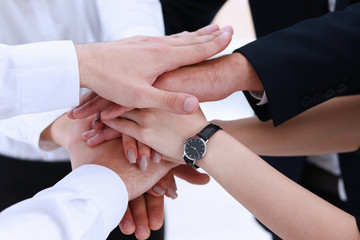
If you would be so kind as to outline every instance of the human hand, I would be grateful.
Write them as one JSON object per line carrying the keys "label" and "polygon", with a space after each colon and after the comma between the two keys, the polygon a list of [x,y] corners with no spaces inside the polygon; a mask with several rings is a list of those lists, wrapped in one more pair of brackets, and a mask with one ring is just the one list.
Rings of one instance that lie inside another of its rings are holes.
{"label": "human hand", "polygon": [[130,136],[143,143],[149,146],[156,151],[170,158],[169,160],[179,163],[184,163],[182,158],[183,154],[183,145],[185,140],[194,135],[207,125],[207,121],[200,110],[192,115],[179,115],[155,109],[135,109],[122,115],[122,118],[118,118],[111,120],[103,120],[104,123],[111,128]]}
{"label": "human hand", "polygon": [[[164,194],[169,197],[173,198],[173,199],[177,197],[176,190],[176,186],[174,176],[181,178],[193,184],[200,184],[202,185],[208,183],[210,179],[207,174],[201,173],[186,165],[181,165],[174,168],[165,176],[147,193],[129,202],[129,206],[122,220],[119,225],[120,228],[123,233],[128,235],[135,232],[135,236],[139,239],[144,239],[148,238],[150,234],[150,230],[159,230],[163,224],[164,212]],[[174,189],[169,191],[169,187]]]}
{"label": "human hand", "polygon": [[122,144],[121,139],[117,139],[109,141],[94,148],[90,148],[81,138],[82,133],[90,129],[92,119],[87,119],[75,121],[72,134],[67,147],[73,168],[76,168],[85,164],[96,164],[104,166],[112,170],[120,176],[127,188],[130,200],[139,196],[148,190],[153,186],[175,165],[164,161],[159,164],[149,164],[148,168],[146,172],[140,170],[135,166],[129,163],[125,158],[123,150],[120,146]]}
{"label": "human hand", "polygon": [[120,229],[124,234],[129,235],[135,233],[136,238],[140,240],[146,239],[150,236],[151,230],[158,230],[162,227],[163,223],[164,215],[164,196],[157,197],[146,193],[129,202],[129,205],[119,225]]}
{"label": "human hand", "polygon": [[122,137],[122,143],[125,154],[130,163],[137,163],[142,171],[146,171],[150,161],[152,160],[155,163],[160,163],[162,155],[148,147],[148,146],[125,134],[123,134],[109,127],[105,126],[100,129],[94,129],[94,123],[92,129],[82,134],[82,139],[87,142],[90,147],[94,147],[106,141]]}
{"label": "human hand", "polygon": [[[247,59],[241,53],[234,53],[232,54],[209,60],[196,64],[179,68],[173,71],[167,72],[160,76],[159,77],[154,84],[155,87],[164,90],[174,92],[185,92],[195,96],[199,99],[200,102],[222,100],[236,91],[245,90],[263,90],[263,87],[254,69]],[[110,115],[109,109],[104,116]]]}
{"label": "human hand", "polygon": [[[173,70],[181,66],[193,64],[202,61],[224,49],[229,44],[233,31],[231,27],[226,27],[221,30],[215,25],[211,25],[195,32],[163,37],[148,37],[138,36],[117,41],[104,43],[84,44],[75,45],[76,51],[78,56],[80,80],[82,86],[94,90],[97,94],[122,106],[142,108],[153,107],[177,113],[186,114],[193,113],[198,107],[198,100],[194,97],[185,93],[175,93],[163,91],[152,87],[157,77],[165,72]],[[84,115],[80,112],[87,109],[77,110],[73,112],[76,118],[78,113],[83,119]],[[88,117],[94,113],[88,113]]]}

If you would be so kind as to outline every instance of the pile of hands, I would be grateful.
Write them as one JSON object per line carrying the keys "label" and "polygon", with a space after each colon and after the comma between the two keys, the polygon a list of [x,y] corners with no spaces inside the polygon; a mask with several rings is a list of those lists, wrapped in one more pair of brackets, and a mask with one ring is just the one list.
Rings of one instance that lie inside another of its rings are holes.
{"label": "pile of hands", "polygon": [[[199,108],[199,102],[198,98],[186,93],[161,90],[156,86],[167,85],[166,79],[171,79],[177,71],[183,71],[180,66],[193,64],[206,59],[224,49],[230,41],[233,30],[229,27],[220,29],[214,24],[193,33],[186,32],[168,37],[139,39],[139,37],[132,38],[122,43],[128,46],[138,44],[142,53],[139,63],[144,71],[138,71],[132,66],[121,66],[122,78],[118,80],[114,70],[120,66],[107,66],[108,76],[102,75],[97,77],[105,79],[107,84],[96,86],[97,82],[90,78],[84,86],[94,90],[81,97],[80,105],[68,112],[68,118],[75,119],[71,136],[67,148],[70,156],[73,169],[86,164],[97,164],[109,168],[118,174],[126,185],[130,201],[125,215],[119,225],[121,230],[125,235],[134,233],[138,239],[147,239],[150,235],[150,230],[159,230],[163,224],[164,212],[163,213],[164,195],[173,199],[177,197],[177,189],[174,176],[179,177],[193,184],[206,184],[210,179],[208,175],[200,173],[185,164],[183,157],[183,145],[185,140],[194,135],[207,125],[207,121]],[[97,76],[96,69],[84,68],[80,70],[80,76]],[[196,52],[195,58],[190,57],[176,52],[181,48]],[[152,50],[142,48],[138,43],[155,46]],[[116,62],[116,59],[105,59],[105,62]],[[152,63],[146,72],[146,66],[148,62]],[[99,51],[106,51],[100,46],[89,47],[99,47]],[[176,55],[176,63],[170,63]],[[160,65],[159,69],[154,68],[153,64]],[[132,48],[133,56],[137,48]],[[192,48],[195,44],[199,49]],[[163,55],[160,59],[155,57]],[[105,86],[117,86],[113,88]],[[143,52],[152,53],[147,55]]]}

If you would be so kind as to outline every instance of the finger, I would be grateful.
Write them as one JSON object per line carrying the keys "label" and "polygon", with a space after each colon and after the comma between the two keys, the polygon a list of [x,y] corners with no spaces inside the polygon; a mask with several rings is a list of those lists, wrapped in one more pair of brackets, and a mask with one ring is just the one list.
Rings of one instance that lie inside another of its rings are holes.
{"label": "finger", "polygon": [[111,120],[120,116],[124,113],[128,111],[131,111],[133,108],[121,106],[121,105],[114,104],[102,112],[101,113],[101,118],[105,119],[106,120]]}
{"label": "finger", "polygon": [[158,230],[162,227],[163,223],[164,215],[164,198],[163,196],[157,197],[152,196],[148,194],[145,194],[145,197],[147,205],[147,213],[149,221],[149,225],[151,230]]}
{"label": "finger", "polygon": [[177,192],[176,194],[177,189],[173,173],[171,172],[170,172],[164,176],[159,182],[157,182],[155,186],[153,186],[151,190],[157,194],[157,195],[154,196],[161,196],[165,194],[169,197],[173,199],[176,199],[178,196]]}
{"label": "finger", "polygon": [[100,113],[97,113],[95,118],[92,124],[92,128],[96,130],[101,130],[105,126],[101,120],[100,115]]}
{"label": "finger", "polygon": [[99,131],[96,135],[92,137],[87,140],[87,144],[91,147],[94,147],[106,141],[107,141],[118,138],[122,136],[122,133],[115,130],[111,128],[107,127],[103,128],[105,129]]}
{"label": "finger", "polygon": [[91,100],[97,96],[97,94],[95,92],[91,91],[85,94],[80,97],[80,101],[78,105],[77,106],[72,108],[68,111],[67,112],[68,117],[71,119],[76,119],[73,112],[74,112],[75,109],[82,106],[85,103]]}
{"label": "finger", "polygon": [[179,37],[172,39],[170,40],[172,41],[167,41],[168,44],[172,46],[180,46],[178,47],[190,45],[200,44],[212,41],[216,38],[219,37],[225,30],[231,32],[231,30],[227,28],[224,30],[219,30],[210,34],[205,34],[201,35],[197,34],[190,36],[192,35],[187,35],[186,31],[184,34],[187,37]]}
{"label": "finger", "polygon": [[168,65],[175,66],[172,70],[177,68],[181,66],[194,64],[202,61],[218,53],[226,48],[230,42],[233,31],[231,27],[226,27],[221,30],[221,34],[212,40],[210,41],[199,44],[184,46],[178,47],[172,51],[171,56],[169,53],[169,60],[171,64]]}
{"label": "finger", "polygon": [[83,105],[73,110],[73,113],[74,117],[80,119],[85,118],[102,111],[114,104],[114,103],[110,101],[99,96],[96,96],[96,97],[83,104]]}
{"label": "finger", "polygon": [[102,120],[106,125],[115,130],[122,133],[132,137],[141,142],[143,142],[141,136],[141,130],[138,124],[130,120],[129,120],[122,118],[115,118],[117,119],[109,120]]}
{"label": "finger", "polygon": [[146,171],[148,167],[150,157],[151,149],[151,148],[144,144],[138,141],[137,142],[137,146],[139,157],[139,167],[142,171]]}
{"label": "finger", "polygon": [[155,150],[152,158],[154,163],[160,163],[162,156],[159,152],[156,151]]}
{"label": "finger", "polygon": [[96,130],[92,129],[88,131],[87,131],[82,134],[82,138],[84,141],[88,141],[88,140],[96,135],[101,132],[103,131],[101,130]]}
{"label": "finger", "polygon": [[95,92],[91,91],[90,91],[86,93],[80,97],[80,99],[78,107],[82,106],[82,105],[98,96]]}
{"label": "finger", "polygon": [[122,233],[126,235],[129,235],[134,233],[135,231],[135,223],[133,218],[132,215],[130,208],[128,207],[125,213],[125,214],[120,222],[119,227]]}
{"label": "finger", "polygon": [[146,202],[144,195],[141,195],[141,196],[129,202],[129,204],[135,224],[136,228],[135,231],[135,235],[138,240],[147,239],[150,235],[150,231],[147,213],[147,209]]}
{"label": "finger", "polygon": [[147,100],[144,107],[147,108],[153,107],[167,111],[179,114],[192,114],[197,110],[199,106],[199,102],[197,98],[191,95],[184,93],[170,92],[158,89],[154,87],[150,86],[143,93],[143,95]]}
{"label": "finger", "polygon": [[210,177],[207,174],[199,172],[187,165],[180,165],[175,168],[171,171],[175,174],[174,175],[187,181],[190,183],[195,184],[201,185],[206,184],[210,181]]}
{"label": "finger", "polygon": [[219,30],[219,26],[216,24],[211,24],[209,25],[204,27],[194,32],[190,32],[186,31],[175,34],[168,36],[171,38],[180,38],[191,37],[204,35],[211,34],[211,33]]}
{"label": "finger", "polygon": [[137,155],[138,157],[137,150],[137,143],[135,139],[125,134],[123,134],[122,137],[124,152],[125,152],[127,157],[129,161],[129,162],[133,164],[137,162]]}

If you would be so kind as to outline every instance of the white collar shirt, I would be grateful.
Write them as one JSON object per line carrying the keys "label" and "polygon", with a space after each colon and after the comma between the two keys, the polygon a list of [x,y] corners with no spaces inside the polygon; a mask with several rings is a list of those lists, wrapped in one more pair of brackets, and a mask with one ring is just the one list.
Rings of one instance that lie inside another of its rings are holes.
{"label": "white collar shirt", "polygon": [[[156,0],[75,0],[39,0],[35,1],[13,0],[2,0],[0,11],[0,44],[6,48],[6,45],[15,45],[48,41],[58,41],[36,44],[39,50],[44,49],[46,44],[51,44],[54,53],[43,51],[43,62],[54,63],[55,66],[59,66],[58,52],[69,53],[63,57],[62,62],[67,62],[73,65],[76,61],[76,56],[71,42],[65,40],[70,40],[76,43],[84,43],[114,40],[135,35],[149,35],[156,36],[165,34],[160,3]],[[40,140],[41,132],[68,109],[61,109],[54,111],[36,114],[27,114],[0,121],[0,154],[16,158],[31,160],[43,159],[49,161],[67,160],[68,156],[65,150],[45,141]],[[78,85],[78,77],[77,68],[73,68],[72,71],[64,72],[58,71],[48,71],[43,77],[50,76],[54,79],[65,79],[69,76],[75,79]],[[58,99],[57,102],[61,102],[62,96],[56,91],[50,93],[43,98],[35,95],[29,95],[46,107],[49,101],[43,100],[52,96]],[[34,83],[28,81],[24,91],[30,92],[34,88],[41,88],[40,82],[33,77]],[[74,99],[79,95],[79,86],[63,86]],[[29,53],[28,58],[22,57],[23,62],[36,64],[31,57],[31,45],[22,45]],[[35,74],[31,69],[37,69],[33,67],[24,72],[31,76]],[[73,100],[64,103],[66,107],[74,103]],[[61,108],[62,104],[58,104],[55,108]]]}

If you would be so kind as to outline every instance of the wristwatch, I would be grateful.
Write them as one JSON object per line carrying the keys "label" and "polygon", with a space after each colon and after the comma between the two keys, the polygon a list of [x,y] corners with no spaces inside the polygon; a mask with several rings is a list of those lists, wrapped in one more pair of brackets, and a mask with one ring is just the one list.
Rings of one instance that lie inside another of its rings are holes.
{"label": "wristwatch", "polygon": [[197,135],[192,137],[188,139],[184,142],[184,153],[183,158],[188,165],[195,169],[199,168],[196,164],[196,162],[204,157],[206,153],[207,148],[206,145],[209,139],[213,134],[219,130],[223,129],[219,126],[213,123],[209,124],[200,131]]}

